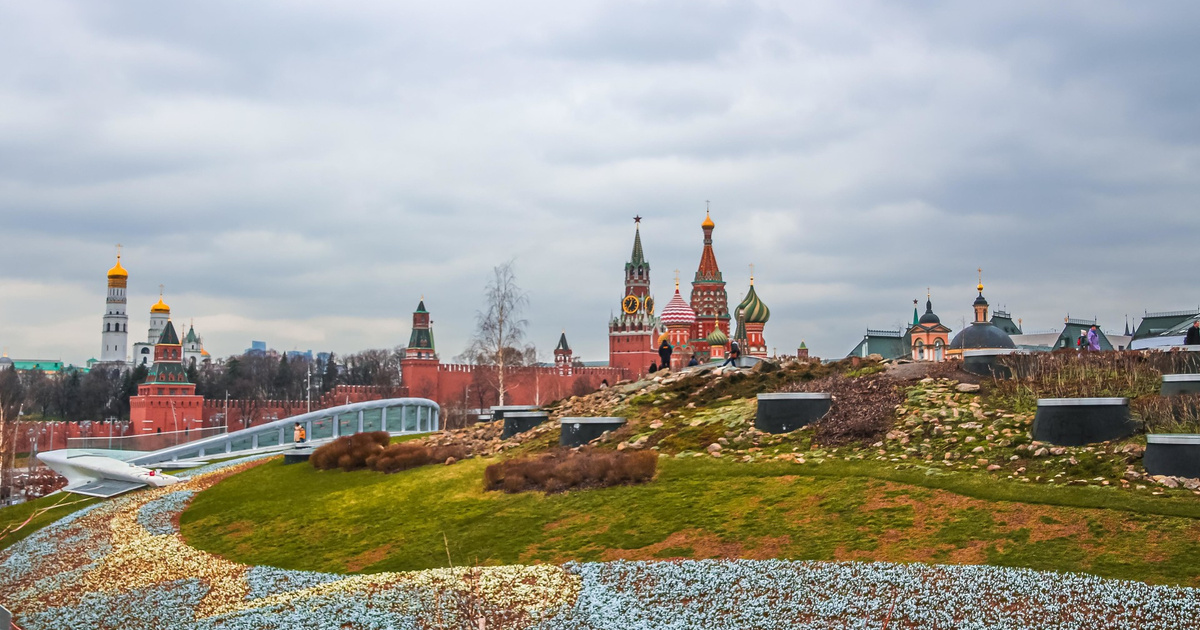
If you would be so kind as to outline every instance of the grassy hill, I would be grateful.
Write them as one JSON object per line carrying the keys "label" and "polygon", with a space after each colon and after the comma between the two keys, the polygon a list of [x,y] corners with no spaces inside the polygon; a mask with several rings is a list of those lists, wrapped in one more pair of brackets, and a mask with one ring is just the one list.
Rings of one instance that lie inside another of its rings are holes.
{"label": "grassy hill", "polygon": [[[376,572],[456,565],[669,558],[724,558],[853,559],[1000,565],[1094,573],[1103,576],[1200,587],[1200,499],[1191,490],[1162,488],[1138,473],[1139,441],[1051,451],[1028,440],[1029,413],[1004,410],[990,397],[934,378],[899,381],[868,366],[841,378],[832,374],[849,368],[793,365],[781,371],[689,376],[672,375],[559,403],[556,415],[616,414],[630,420],[599,447],[659,451],[659,476],[650,484],[552,495],[484,492],[482,469],[496,459],[546,450],[558,440],[552,424],[512,441],[499,441],[493,428],[481,427],[432,439],[467,443],[478,456],[449,466],[432,466],[389,475],[372,472],[317,472],[308,466],[271,463],[230,478],[199,495],[181,518],[181,532],[192,545],[245,563],[334,572]],[[870,418],[857,408],[840,410],[832,426],[817,426],[777,437],[753,430],[754,393],[810,385],[842,392],[845,400],[899,400]]]}

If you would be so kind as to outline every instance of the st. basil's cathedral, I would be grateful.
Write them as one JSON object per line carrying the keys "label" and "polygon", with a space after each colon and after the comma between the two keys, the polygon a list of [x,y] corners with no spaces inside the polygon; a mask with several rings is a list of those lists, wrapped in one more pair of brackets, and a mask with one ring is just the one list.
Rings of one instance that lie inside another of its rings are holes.
{"label": "st. basil's cathedral", "polygon": [[[658,348],[664,338],[672,345],[671,369],[678,369],[688,364],[693,357],[701,364],[725,358],[732,339],[737,342],[743,356],[767,357],[767,348],[762,331],[771,313],[755,291],[751,274],[749,292],[731,316],[725,284],[713,248],[713,232],[716,226],[707,211],[702,225],[703,245],[700,261],[692,282],[690,301],[683,300],[677,277],[674,294],[656,318],[650,287],[650,266],[645,258],[640,232],[641,217],[635,217],[635,236],[631,259],[625,266],[625,289],[620,302],[621,310],[609,323],[609,366],[624,369],[630,378],[646,374],[651,364],[659,360]],[[736,333],[731,332],[731,320],[737,325]]]}

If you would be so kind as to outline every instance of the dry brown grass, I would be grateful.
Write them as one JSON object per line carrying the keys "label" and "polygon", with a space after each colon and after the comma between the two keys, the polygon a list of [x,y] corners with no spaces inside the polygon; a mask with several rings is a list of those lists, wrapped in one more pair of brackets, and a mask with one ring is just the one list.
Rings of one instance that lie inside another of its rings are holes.
{"label": "dry brown grass", "polygon": [[1148,396],[1131,402],[1131,409],[1134,415],[1140,419],[1146,433],[1200,433],[1200,394],[1185,394],[1166,397],[1158,396]]}
{"label": "dry brown grass", "polygon": [[839,375],[815,380],[795,382],[782,387],[779,391],[814,392],[824,392],[832,394],[832,405],[829,412],[822,418],[814,423],[814,439],[822,445],[831,446],[857,442],[872,442],[880,439],[893,425],[895,418],[895,408],[903,399],[894,383],[888,379],[876,376],[872,377],[849,378]]}
{"label": "dry brown grass", "polygon": [[577,451],[558,450],[535,457],[508,460],[488,466],[485,471],[485,487],[489,490],[502,490],[508,493],[535,491],[554,493],[577,489],[614,486],[641,483],[651,480],[656,472],[658,456],[652,451],[625,452],[589,449]]}
{"label": "dry brown grass", "polygon": [[462,446],[430,446],[414,443],[390,443],[390,436],[385,432],[371,432],[342,437],[316,449],[309,460],[317,470],[327,470],[338,468],[347,471],[365,468],[381,472],[391,473],[431,464],[463,459],[468,454]]}

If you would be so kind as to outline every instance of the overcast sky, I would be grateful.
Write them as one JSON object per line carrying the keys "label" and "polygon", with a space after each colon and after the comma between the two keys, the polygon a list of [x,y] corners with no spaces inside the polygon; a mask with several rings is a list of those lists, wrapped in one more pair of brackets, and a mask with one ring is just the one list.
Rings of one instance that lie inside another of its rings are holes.
{"label": "overcast sky", "polygon": [[765,330],[768,346],[792,354],[802,338],[818,356],[844,356],[870,327],[898,327],[930,286],[936,312],[956,331],[970,317],[977,267],[983,267],[986,298],[1023,319],[1027,332],[1052,329],[1069,313],[1120,330],[1126,314],[1196,307],[1200,260],[1200,4],[1193,2],[536,2],[77,2],[1,0],[0,10],[0,298],[0,343],[12,357],[81,361],[99,355],[106,273],[121,242],[129,278],[130,342],[142,340],[160,283],[177,323],[192,322],[214,356],[239,353],[257,338],[279,349],[354,351],[407,344],[413,308],[424,294],[444,361],[463,351],[491,267],[514,257],[519,282],[529,293],[530,336],[547,360],[562,328],[583,360],[607,359],[607,320],[618,307],[637,214],[659,304],[670,299],[674,269],[688,282],[699,263],[705,202],[711,200],[716,253],[734,306],[744,294],[753,262],[758,292],[773,314]]}

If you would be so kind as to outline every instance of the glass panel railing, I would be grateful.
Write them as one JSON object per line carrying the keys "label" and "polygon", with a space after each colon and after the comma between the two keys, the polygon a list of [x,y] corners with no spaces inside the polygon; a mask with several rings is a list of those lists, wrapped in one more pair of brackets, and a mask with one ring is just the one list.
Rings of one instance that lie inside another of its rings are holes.
{"label": "glass panel railing", "polygon": [[382,430],[382,409],[377,408],[375,409],[368,409],[363,411],[363,432],[373,432]]}
{"label": "glass panel railing", "polygon": [[350,435],[358,432],[358,412],[349,412],[338,415],[338,435]]}
{"label": "glass panel railing", "polygon": [[277,427],[268,431],[261,432],[257,434],[258,442],[258,447],[262,448],[265,447],[275,446],[279,444],[279,436],[280,432]]}
{"label": "glass panel railing", "polygon": [[311,433],[308,437],[309,441],[315,440],[328,439],[333,436],[333,427],[334,417],[324,417],[311,422],[312,428]]}
{"label": "glass panel railing", "polygon": [[253,447],[251,435],[244,435],[230,440],[230,452],[237,452],[251,449]]}

